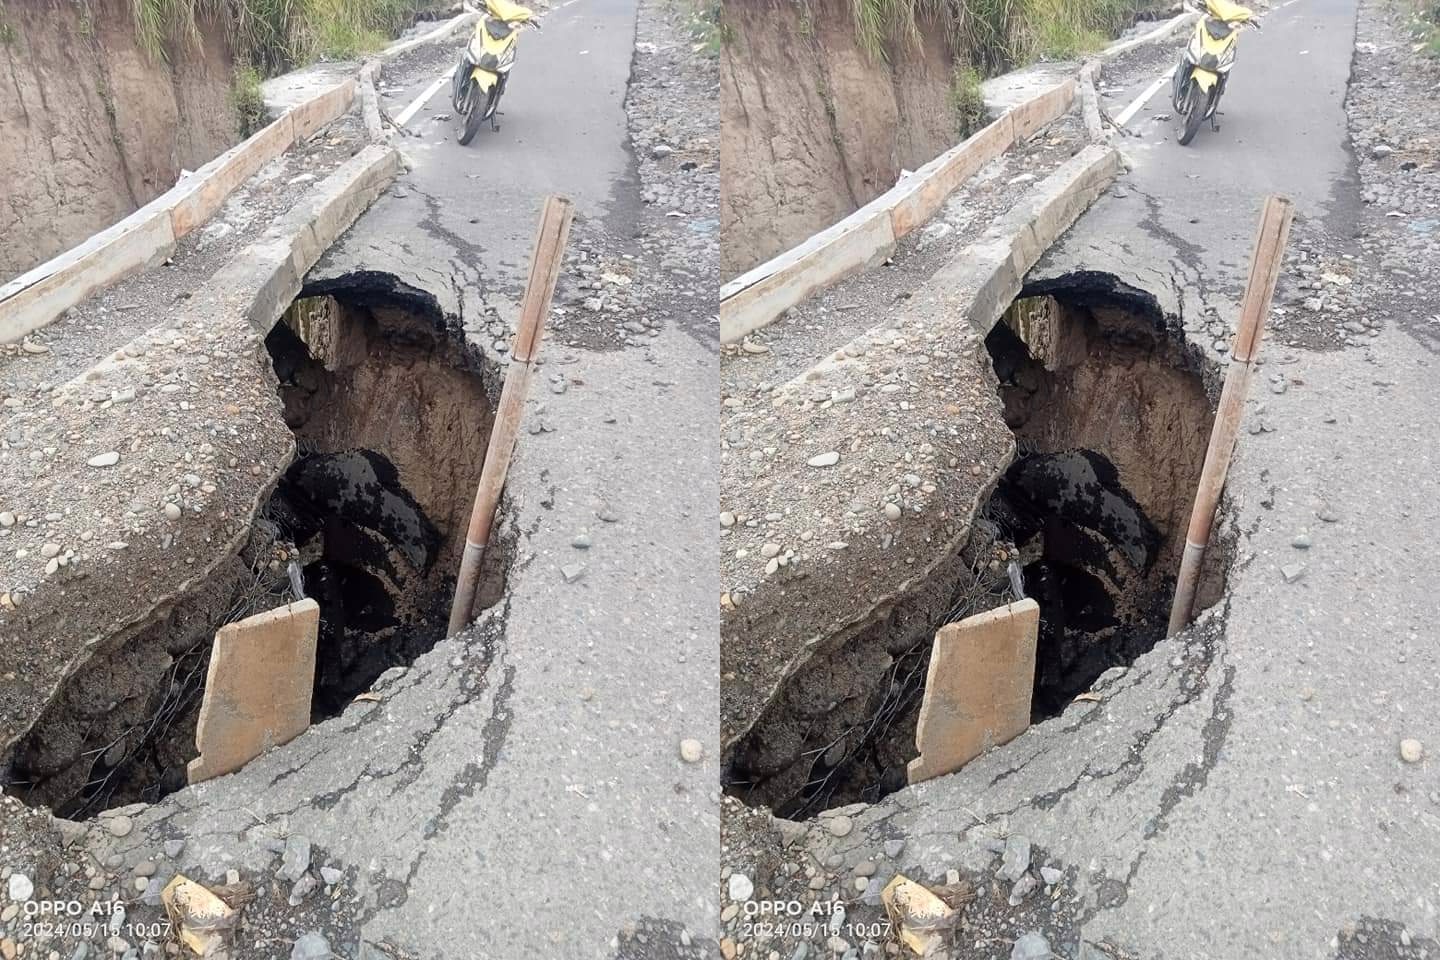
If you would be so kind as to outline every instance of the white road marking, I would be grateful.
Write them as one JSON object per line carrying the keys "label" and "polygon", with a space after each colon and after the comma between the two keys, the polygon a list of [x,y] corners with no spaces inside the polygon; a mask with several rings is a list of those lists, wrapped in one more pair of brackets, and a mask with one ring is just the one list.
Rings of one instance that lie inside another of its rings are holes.
{"label": "white road marking", "polygon": [[[452,71],[447,70],[429,87],[425,90],[413,101],[394,119],[399,127],[405,127],[409,121],[439,90],[445,84],[451,80]],[[548,13],[552,13],[579,1],[577,0],[567,0],[545,13],[540,14],[540,19],[544,18]],[[588,50],[582,51],[582,55],[587,54]]]}
{"label": "white road marking", "polygon": [[1171,74],[1169,70],[1161,75],[1153,84],[1144,91],[1116,117],[1116,124],[1120,127],[1124,127],[1134,116],[1171,78]]}
{"label": "white road marking", "polygon": [[[1120,127],[1125,127],[1134,116],[1172,77],[1172,71],[1168,70],[1144,91],[1116,117],[1116,124]],[[1274,9],[1282,9],[1289,6],[1299,0],[1287,0]],[[1307,55],[1309,51],[1301,51],[1301,55]]]}
{"label": "white road marking", "polygon": [[432,98],[451,77],[451,71],[446,71],[402,111],[395,119],[398,126],[404,127],[428,100]]}

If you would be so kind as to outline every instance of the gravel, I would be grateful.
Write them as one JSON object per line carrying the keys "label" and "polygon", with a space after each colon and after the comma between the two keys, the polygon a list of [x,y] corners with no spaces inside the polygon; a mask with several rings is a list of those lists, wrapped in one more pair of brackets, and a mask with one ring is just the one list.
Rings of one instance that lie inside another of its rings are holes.
{"label": "gravel", "polygon": [[639,208],[622,211],[636,221],[636,229],[621,237],[596,220],[577,221],[555,296],[550,331],[560,344],[598,349],[643,348],[670,321],[677,322],[708,346],[715,338],[714,270],[719,258],[718,58],[696,54],[684,20],[685,9],[648,0],[641,5],[626,111],[641,190]]}

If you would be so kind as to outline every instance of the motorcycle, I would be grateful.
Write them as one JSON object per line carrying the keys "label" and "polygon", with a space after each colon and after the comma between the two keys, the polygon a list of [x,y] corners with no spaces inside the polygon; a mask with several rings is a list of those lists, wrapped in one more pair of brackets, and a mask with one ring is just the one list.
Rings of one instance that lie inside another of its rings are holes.
{"label": "motorcycle", "polygon": [[482,124],[488,120],[493,130],[499,131],[498,108],[514,63],[518,33],[525,28],[541,29],[539,20],[530,9],[507,0],[487,0],[474,33],[461,56],[452,80],[452,107],[463,125],[458,141],[466,146],[474,139]]}
{"label": "motorcycle", "polygon": [[1172,86],[1172,106],[1182,126],[1179,143],[1186,146],[1194,139],[1203,121],[1209,118],[1213,130],[1219,131],[1218,109],[1234,63],[1238,34],[1245,27],[1260,29],[1259,20],[1251,10],[1227,0],[1205,0],[1205,9],[1173,75]]}

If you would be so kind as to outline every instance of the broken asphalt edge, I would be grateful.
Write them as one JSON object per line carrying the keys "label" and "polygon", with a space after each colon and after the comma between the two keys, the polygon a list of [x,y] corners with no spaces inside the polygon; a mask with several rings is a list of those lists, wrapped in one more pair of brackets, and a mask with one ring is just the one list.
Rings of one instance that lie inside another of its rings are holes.
{"label": "broken asphalt edge", "polygon": [[[749,688],[754,695],[736,717],[733,704],[722,704],[721,741],[724,752],[744,737],[774,701],[785,682],[814,657],[874,622],[957,552],[968,539],[974,516],[1014,457],[1015,439],[1003,422],[982,341],[1021,290],[1026,273],[1123,170],[1121,154],[1112,147],[1091,144],[1040,183],[972,245],[958,252],[915,292],[904,315],[867,332],[776,390],[766,408],[787,408],[805,422],[787,421],[755,447],[785,447],[785,436],[799,434],[822,443],[775,457],[761,486],[727,462],[722,468],[722,487],[732,501],[761,502],[767,489],[806,490],[819,481],[807,458],[830,442],[873,435],[875,424],[959,422],[949,400],[959,364],[930,364],[931,356],[973,363],[974,378],[992,400],[990,428],[1002,433],[1007,453],[996,463],[980,464],[981,476],[958,469],[937,471],[934,491],[911,490],[908,501],[921,507],[900,526],[908,563],[900,563],[901,547],[886,549],[874,533],[868,538],[851,531],[845,549],[810,548],[802,559],[803,573],[791,565],[763,576],[735,559],[721,541],[722,659],[780,640],[781,659],[753,656],[742,671],[722,667],[732,688]],[[887,402],[883,386],[824,411],[806,398],[818,386],[856,385],[867,378],[908,385],[903,407]],[[878,504],[892,477],[877,469],[849,482],[843,496],[853,501],[873,493]],[[841,586],[834,590],[804,589],[805,580]],[[736,412],[740,418],[769,415],[769,409]],[[878,488],[855,494],[855,487],[867,483]],[[935,461],[943,460],[946,451],[937,448]],[[941,447],[938,431],[928,434]]]}
{"label": "broken asphalt edge", "polygon": [[[130,541],[123,550],[107,548],[98,535],[72,565],[30,583],[7,583],[6,589],[24,597],[14,609],[0,610],[0,630],[18,658],[21,635],[73,647],[70,656],[29,665],[24,681],[0,681],[0,702],[15,710],[0,716],[0,756],[7,755],[50,705],[65,681],[96,654],[123,644],[203,582],[242,547],[254,520],[294,455],[294,439],[284,421],[262,339],[300,291],[305,273],[391,182],[400,170],[401,158],[394,148],[371,144],[308,192],[307,199],[284,215],[216,272],[177,325],[186,337],[216,352],[218,342],[242,359],[225,374],[254,406],[243,405],[223,389],[193,389],[195,383],[222,375],[215,364],[178,357],[176,381],[193,388],[183,394],[188,411],[177,415],[164,389],[148,389],[129,403],[111,406],[101,418],[81,395],[148,370],[137,358],[174,353],[167,345],[175,331],[153,329],[55,390],[53,406],[90,409],[95,426],[85,434],[102,444],[80,447],[63,440],[74,428],[44,414],[61,454],[44,474],[47,483],[84,491],[101,482],[86,458],[97,448],[125,449],[155,434],[154,424],[176,422],[231,424],[251,435],[212,433],[217,449],[227,438],[235,459],[256,463],[255,471],[236,469],[217,475],[215,493],[187,492],[187,505],[219,508],[238,499],[243,505],[231,516],[212,508],[176,525],[185,541],[183,550],[160,547],[158,529],[148,535],[119,531]],[[75,604],[74,597],[86,577],[128,584],[121,604]],[[163,500],[168,474],[158,470],[115,493],[130,502],[143,499]],[[33,477],[12,475],[0,465],[0,485],[17,490],[34,485]],[[124,505],[108,503],[113,512],[124,513]],[[90,498],[92,503],[109,491],[103,488]],[[140,492],[147,481],[157,487]]]}

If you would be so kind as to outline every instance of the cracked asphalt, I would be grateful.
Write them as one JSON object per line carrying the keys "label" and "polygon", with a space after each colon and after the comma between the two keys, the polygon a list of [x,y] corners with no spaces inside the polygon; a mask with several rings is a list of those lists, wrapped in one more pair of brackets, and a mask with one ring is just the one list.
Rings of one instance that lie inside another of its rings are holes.
{"label": "cracked asphalt", "polygon": [[[905,790],[856,813],[853,833],[810,840],[816,862],[842,865],[875,853],[885,839],[908,840],[895,868],[932,879],[953,868],[989,872],[996,853],[982,841],[997,832],[1024,835],[1075,876],[1044,929],[1068,956],[1088,942],[1111,956],[1162,958],[1433,956],[1440,927],[1440,788],[1435,761],[1401,762],[1402,737],[1440,745],[1440,715],[1432,708],[1440,686],[1439,603],[1424,562],[1440,524],[1434,353],[1407,328],[1411,315],[1437,312],[1433,285],[1420,302],[1386,301],[1382,279],[1374,302],[1385,323],[1362,349],[1313,350],[1268,337],[1246,409],[1247,423],[1270,429],[1243,431],[1227,489],[1226,518],[1238,538],[1227,598],[1196,626],[1098,684],[1099,703],[1079,703],[955,774]],[[1286,193],[1297,202],[1296,236],[1356,237],[1377,228],[1363,214],[1345,107],[1356,31],[1357,0],[1299,0],[1267,15],[1263,33],[1245,34],[1220,133],[1204,130],[1189,150],[1174,143],[1163,90],[1131,123],[1143,136],[1121,141],[1134,166],[1077,224],[1028,277],[1033,290],[1082,274],[1152,299],[1201,354],[1216,362],[1239,308],[1257,218],[1266,193]],[[1147,70],[1108,107],[1112,113],[1155,77]],[[977,944],[973,956],[1008,956],[1009,943]],[[1299,562],[1304,573],[1289,583],[1279,568]]]}
{"label": "cracked asphalt", "polygon": [[[718,496],[712,445],[672,443],[674,436],[713,436],[717,346],[703,334],[713,307],[668,288],[641,269],[636,281],[664,324],[634,349],[589,349],[547,338],[526,414],[526,425],[509,474],[505,515],[519,536],[506,599],[470,630],[382,678],[372,697],[231,775],[172,796],[135,816],[136,830],[112,849],[122,856],[143,856],[165,838],[188,838],[180,867],[202,877],[273,872],[281,838],[302,835],[353,880],[354,904],[320,924],[336,948],[356,956],[362,943],[383,946],[387,956],[420,958],[697,957],[711,944],[717,911],[710,889],[718,848],[717,677],[712,571],[696,566]],[[423,136],[397,139],[412,166],[306,278],[315,290],[360,273],[433,302],[492,361],[517,315],[536,223],[546,192],[569,194],[578,208],[570,246],[604,252],[616,239],[672,228],[643,209],[624,107],[636,37],[636,0],[580,0],[546,16],[544,32],[524,35],[498,134],[485,129],[469,149],[458,146],[446,124],[447,92],[440,91],[411,123]],[[434,76],[418,67],[395,80],[385,106],[392,115]],[[684,763],[678,747],[685,737],[703,742],[706,759]],[[583,562],[583,577],[568,583],[561,566]],[[591,539],[585,551],[571,544],[583,532]]]}

